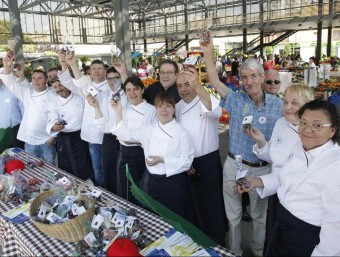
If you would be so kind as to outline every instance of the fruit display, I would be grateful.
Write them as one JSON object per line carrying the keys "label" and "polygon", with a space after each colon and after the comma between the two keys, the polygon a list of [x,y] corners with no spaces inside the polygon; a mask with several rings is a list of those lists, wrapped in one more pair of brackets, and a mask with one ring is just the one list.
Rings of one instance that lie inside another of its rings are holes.
{"label": "fruit display", "polygon": [[150,78],[147,78],[142,81],[145,88],[146,88],[155,82],[159,81],[153,78],[149,77]]}
{"label": "fruit display", "polygon": [[330,77],[330,78],[323,81],[317,86],[316,91],[322,91],[320,92],[331,91],[340,91],[340,78],[338,77]]}

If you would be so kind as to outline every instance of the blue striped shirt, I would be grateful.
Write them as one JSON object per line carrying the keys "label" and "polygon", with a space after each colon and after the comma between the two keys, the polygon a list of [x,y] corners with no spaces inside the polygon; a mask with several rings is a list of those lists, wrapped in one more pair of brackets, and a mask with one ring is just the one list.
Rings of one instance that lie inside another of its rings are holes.
{"label": "blue striped shirt", "polygon": [[258,109],[247,93],[243,92],[236,92],[229,90],[225,101],[221,101],[222,107],[226,109],[229,115],[229,131],[230,135],[229,146],[229,151],[234,154],[240,154],[244,160],[255,163],[262,161],[252,152],[252,146],[257,142],[244,133],[242,123],[244,117],[253,115],[252,126],[258,128],[265,136],[266,141],[269,141],[276,121],[283,116],[282,107],[282,100],[279,98],[265,93],[265,101]]}

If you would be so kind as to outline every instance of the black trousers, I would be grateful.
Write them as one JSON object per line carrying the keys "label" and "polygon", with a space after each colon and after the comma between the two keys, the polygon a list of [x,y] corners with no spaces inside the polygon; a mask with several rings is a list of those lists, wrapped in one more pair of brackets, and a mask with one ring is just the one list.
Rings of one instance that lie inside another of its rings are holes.
{"label": "black trousers", "polygon": [[186,173],[182,173],[168,177],[165,175],[158,175],[152,174],[146,169],[143,176],[141,184],[141,189],[154,199],[173,211],[180,215],[184,218],[190,220],[188,205],[189,205],[189,198],[190,194],[188,184],[188,178]]}
{"label": "black trousers", "polygon": [[104,188],[111,192],[115,194],[122,195],[117,191],[119,191],[117,186],[118,182],[118,178],[117,174],[118,166],[119,150],[120,144],[115,135],[109,134],[104,134],[102,145],[102,164],[104,179],[104,185],[103,183]]}
{"label": "black trousers", "polygon": [[120,145],[119,171],[119,175],[120,185],[122,193],[122,197],[127,200],[140,206],[139,202],[134,197],[131,192],[130,188],[131,184],[127,179],[126,174],[126,164],[128,165],[129,171],[136,185],[140,186],[143,175],[146,168],[143,148],[140,146],[128,146]]}
{"label": "black trousers", "polygon": [[222,182],[223,170],[219,152],[218,150],[203,156],[195,158],[194,159],[192,164],[196,171],[196,175],[190,175],[189,179],[192,189],[192,199],[191,204],[193,207],[195,215],[195,225],[208,235],[217,243],[223,246],[225,245],[225,239],[227,228],[227,219],[225,213],[222,188]]}
{"label": "black trousers", "polygon": [[89,179],[93,179],[93,172],[90,154],[89,151],[88,143],[84,141],[80,138],[80,130],[73,132],[58,132],[56,143],[57,151],[58,167],[78,177],[83,180]]}
{"label": "black trousers", "polygon": [[298,218],[293,215],[279,203],[277,210],[277,219],[275,222],[272,233],[265,256],[311,256],[315,246],[320,242],[319,235],[321,228],[308,223]]}
{"label": "black trousers", "polygon": [[13,134],[13,143],[14,147],[18,147],[22,149],[24,149],[25,142],[21,141],[22,140],[17,139],[18,129],[19,131],[20,124],[17,125],[12,128]]}
{"label": "black trousers", "polygon": [[272,238],[272,233],[275,222],[277,218],[277,209],[279,204],[279,200],[277,194],[275,194],[268,197],[268,205],[266,221],[266,231],[264,247],[264,252],[266,252],[271,236]]}

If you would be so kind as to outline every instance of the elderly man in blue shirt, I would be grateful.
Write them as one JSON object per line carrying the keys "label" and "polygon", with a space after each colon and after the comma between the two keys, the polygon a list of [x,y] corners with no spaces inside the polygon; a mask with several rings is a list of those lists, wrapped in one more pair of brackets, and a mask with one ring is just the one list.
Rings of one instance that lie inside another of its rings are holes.
{"label": "elderly man in blue shirt", "polygon": [[[267,94],[263,91],[261,86],[264,80],[264,69],[256,59],[247,59],[240,67],[240,77],[245,91],[235,92],[227,88],[218,78],[214,63],[214,49],[212,40],[207,44],[201,40],[200,44],[205,56],[208,74],[209,82],[217,91],[221,97],[221,105],[228,111],[229,115],[230,137],[228,158],[224,164],[223,173],[223,193],[225,208],[229,226],[229,248],[238,255],[242,255],[241,242],[241,224],[242,210],[241,195],[234,191],[237,166],[235,159],[235,155],[242,155],[242,170],[248,170],[247,174],[253,176],[258,176],[270,173],[271,169],[269,164],[257,158],[252,152],[252,146],[255,142],[248,134],[242,123],[245,117],[252,116],[252,120],[251,125],[260,129],[264,133],[266,140],[270,138],[275,123],[282,115],[282,101],[277,97]],[[250,214],[252,218],[253,230],[252,238],[250,247],[252,252],[255,256],[262,256],[265,237],[265,233],[267,204],[267,199],[261,199],[254,190],[249,191],[250,201]],[[211,31],[209,36],[212,38]]]}

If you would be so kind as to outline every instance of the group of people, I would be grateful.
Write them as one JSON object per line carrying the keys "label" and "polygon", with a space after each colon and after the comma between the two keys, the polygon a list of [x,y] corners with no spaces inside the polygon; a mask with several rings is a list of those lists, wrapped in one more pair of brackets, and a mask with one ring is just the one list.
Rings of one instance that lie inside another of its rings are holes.
{"label": "group of people", "polygon": [[[242,255],[241,243],[242,193],[248,192],[253,229],[250,247],[255,256],[302,256],[313,255],[334,256],[340,254],[340,248],[336,242],[340,232],[340,217],[337,212],[340,205],[339,176],[340,149],[336,141],[339,135],[340,118],[335,106],[327,102],[313,100],[313,92],[306,85],[292,85],[285,89],[282,100],[277,94],[281,83],[278,71],[271,69],[265,71],[260,61],[250,58],[243,61],[238,70],[244,91],[233,92],[220,80],[214,59],[213,39],[208,43],[201,41],[200,45],[205,57],[209,82],[220,95],[220,100],[210,94],[200,85],[197,69],[190,67],[181,73],[173,60],[164,60],[159,67],[159,80],[145,89],[141,80],[135,76],[129,76],[123,63],[118,59],[107,70],[101,61],[95,60],[90,64],[89,76],[82,74],[76,64],[75,52],[59,52],[60,69],[53,70],[54,75],[49,76],[41,70],[33,71],[31,84],[22,77],[16,78],[11,70],[14,58],[9,55],[3,59],[3,69],[0,76],[4,84],[23,104],[23,117],[17,137],[25,143],[25,150],[54,165],[56,155],[59,167],[83,179],[92,178],[96,184],[132,202],[139,204],[130,192],[126,174],[127,165],[136,184],[153,198],[193,223],[223,247],[228,226],[229,240],[227,247],[238,255]],[[228,156],[222,168],[219,151],[218,122],[223,108],[229,112],[230,135]],[[246,174],[243,185],[235,183],[241,168]]]}

